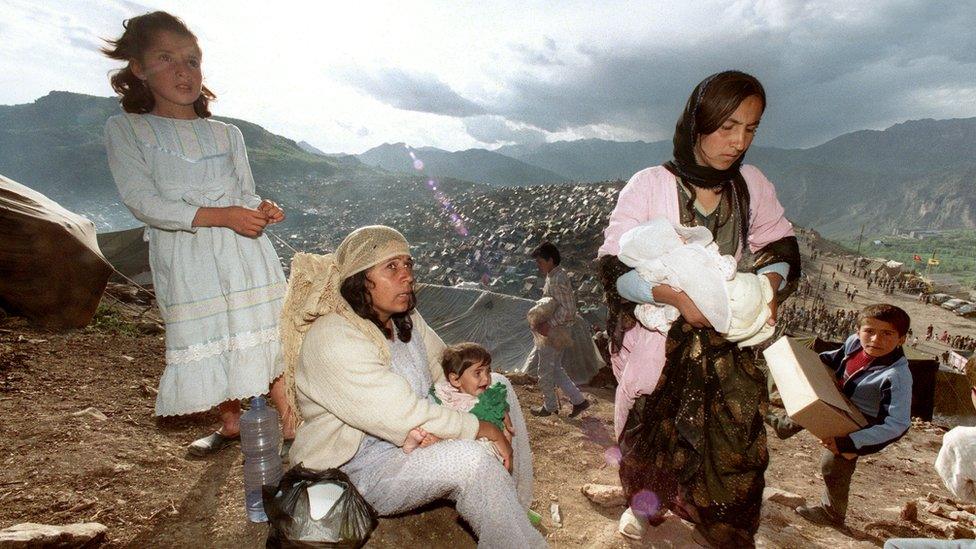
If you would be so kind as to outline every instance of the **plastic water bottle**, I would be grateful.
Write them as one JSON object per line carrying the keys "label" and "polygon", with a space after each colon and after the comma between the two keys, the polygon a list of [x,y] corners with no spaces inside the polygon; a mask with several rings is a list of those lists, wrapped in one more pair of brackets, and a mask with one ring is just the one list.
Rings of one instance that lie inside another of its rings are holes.
{"label": "plastic water bottle", "polygon": [[268,519],[263,506],[262,485],[277,485],[282,476],[282,463],[279,453],[281,438],[278,413],[268,406],[264,396],[252,397],[250,409],[240,417],[241,450],[244,455],[244,477],[245,505],[248,518],[251,522],[267,522]]}

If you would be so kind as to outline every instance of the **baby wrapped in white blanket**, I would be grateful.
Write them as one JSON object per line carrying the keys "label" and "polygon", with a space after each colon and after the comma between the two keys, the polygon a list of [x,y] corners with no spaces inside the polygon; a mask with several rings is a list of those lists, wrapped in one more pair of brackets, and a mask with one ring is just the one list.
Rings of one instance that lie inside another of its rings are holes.
{"label": "baby wrapped in white blanket", "polygon": [[[759,344],[771,336],[775,329],[767,323],[770,315],[768,304],[773,299],[774,292],[766,276],[736,272],[735,257],[720,254],[708,228],[676,226],[664,218],[655,218],[628,231],[621,236],[619,258],[626,265],[635,269],[642,279],[652,284],[666,284],[687,294],[715,329],[742,348]],[[646,328],[666,334],[680,314],[671,304],[638,304],[634,314]]]}

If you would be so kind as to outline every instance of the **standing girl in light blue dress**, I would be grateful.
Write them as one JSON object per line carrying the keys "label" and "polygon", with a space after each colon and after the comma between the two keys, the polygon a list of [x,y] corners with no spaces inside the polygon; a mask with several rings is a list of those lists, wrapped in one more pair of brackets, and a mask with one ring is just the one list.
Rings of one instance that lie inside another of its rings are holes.
{"label": "standing girl in light blue dress", "polygon": [[216,97],[202,84],[201,53],[196,38],[181,21],[168,13],[156,11],[125,21],[125,32],[102,51],[108,56],[128,63],[110,78],[125,113],[109,118],[105,131],[108,162],[123,201],[137,219],[145,223],[155,292],[166,327],[166,367],[160,381],[155,411],[158,416],[182,415],[218,408],[222,424],[219,430],[190,444],[189,451],[196,456],[217,452],[239,438],[240,399],[269,392],[284,421],[284,439],[294,438],[294,416],[288,407],[281,376],[284,367],[277,328],[286,282],[277,254],[263,231],[267,225],[283,221],[284,213],[274,202],[257,197],[241,132],[237,127],[210,119],[208,102]]}

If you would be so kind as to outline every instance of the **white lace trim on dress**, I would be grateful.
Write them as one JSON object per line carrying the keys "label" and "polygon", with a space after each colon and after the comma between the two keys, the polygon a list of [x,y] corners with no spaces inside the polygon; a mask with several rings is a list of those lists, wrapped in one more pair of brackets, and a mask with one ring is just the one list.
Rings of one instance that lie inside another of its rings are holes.
{"label": "white lace trim on dress", "polygon": [[246,349],[277,340],[279,336],[277,326],[258,331],[241,333],[228,337],[202,344],[193,345],[184,349],[166,351],[166,362],[168,366],[198,361],[228,352]]}

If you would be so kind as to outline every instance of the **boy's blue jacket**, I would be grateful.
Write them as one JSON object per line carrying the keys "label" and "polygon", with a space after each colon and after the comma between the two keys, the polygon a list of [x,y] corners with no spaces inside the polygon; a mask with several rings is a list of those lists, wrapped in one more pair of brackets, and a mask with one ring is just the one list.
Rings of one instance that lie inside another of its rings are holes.
{"label": "boy's blue jacket", "polygon": [[[899,347],[887,355],[874,359],[870,365],[856,374],[844,384],[842,391],[868,419],[869,425],[844,437],[836,438],[839,451],[863,455],[877,452],[902,437],[911,425],[910,412],[912,397],[912,378],[903,349]],[[848,338],[843,347],[820,354],[821,360],[831,369],[838,380],[843,379],[847,359],[862,347],[858,337],[854,334]]]}

